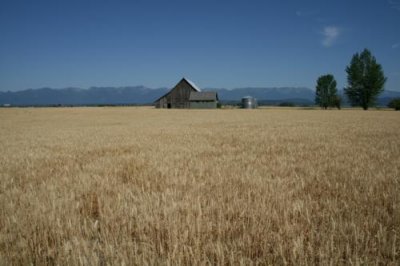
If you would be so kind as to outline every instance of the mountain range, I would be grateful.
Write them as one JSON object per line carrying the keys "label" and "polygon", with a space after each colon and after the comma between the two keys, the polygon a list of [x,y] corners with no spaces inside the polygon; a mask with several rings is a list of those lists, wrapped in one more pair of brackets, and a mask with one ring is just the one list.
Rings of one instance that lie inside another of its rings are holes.
{"label": "mountain range", "polygon": [[[55,89],[51,88],[30,89],[19,91],[8,91],[4,92],[0,91],[0,106],[6,105],[17,106],[38,106],[61,105],[137,105],[150,104],[163,95],[168,92],[169,88],[161,88],[153,89],[142,86],[130,86],[126,87],[92,87],[88,89],[74,88]],[[206,91],[217,91],[219,96],[220,101],[232,103],[239,102],[242,97],[250,95],[257,98],[260,103],[270,104],[274,105],[284,102],[291,102],[295,104],[310,105],[314,104],[315,91],[308,88],[302,87],[256,88],[249,87],[247,88],[228,89],[212,88],[203,89]],[[390,99],[400,96],[400,91],[384,91],[379,97],[377,105],[386,106]],[[343,95],[343,91],[338,93]]]}

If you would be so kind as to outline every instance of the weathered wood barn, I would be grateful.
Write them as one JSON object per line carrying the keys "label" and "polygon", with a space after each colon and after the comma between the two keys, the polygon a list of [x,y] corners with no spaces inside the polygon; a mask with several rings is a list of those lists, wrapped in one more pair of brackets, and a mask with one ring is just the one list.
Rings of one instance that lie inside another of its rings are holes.
{"label": "weathered wood barn", "polygon": [[213,108],[217,108],[218,96],[216,92],[203,92],[192,82],[186,78],[182,78],[180,82],[166,94],[157,99],[154,103],[156,108],[206,108],[208,109]]}

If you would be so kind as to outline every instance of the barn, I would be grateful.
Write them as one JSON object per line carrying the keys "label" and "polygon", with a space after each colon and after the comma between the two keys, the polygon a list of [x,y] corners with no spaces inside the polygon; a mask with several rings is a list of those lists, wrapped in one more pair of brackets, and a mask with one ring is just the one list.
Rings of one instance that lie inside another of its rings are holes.
{"label": "barn", "polygon": [[217,92],[203,92],[192,82],[186,78],[182,78],[169,92],[157,99],[154,103],[156,108],[206,108],[208,109],[217,107],[218,97]]}

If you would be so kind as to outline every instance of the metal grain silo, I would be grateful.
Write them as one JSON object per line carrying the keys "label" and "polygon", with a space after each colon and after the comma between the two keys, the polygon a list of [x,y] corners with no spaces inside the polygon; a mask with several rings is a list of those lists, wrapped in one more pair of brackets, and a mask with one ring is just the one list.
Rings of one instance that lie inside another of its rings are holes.
{"label": "metal grain silo", "polygon": [[257,108],[257,102],[256,98],[250,96],[246,96],[242,98],[242,108],[247,109],[253,109]]}

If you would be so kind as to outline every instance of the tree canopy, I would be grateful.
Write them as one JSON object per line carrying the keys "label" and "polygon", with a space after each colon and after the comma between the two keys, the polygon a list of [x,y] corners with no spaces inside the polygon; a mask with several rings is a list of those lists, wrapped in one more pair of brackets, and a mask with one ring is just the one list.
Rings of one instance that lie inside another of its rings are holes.
{"label": "tree canopy", "polygon": [[329,74],[321,76],[320,76],[317,81],[316,92],[315,100],[316,104],[325,109],[336,106],[336,107],[340,108],[340,98],[337,94],[337,83],[333,75]]}
{"label": "tree canopy", "polygon": [[346,67],[348,85],[345,89],[345,93],[353,106],[361,106],[365,110],[374,105],[377,97],[384,89],[384,85],[387,80],[385,76],[381,65],[377,63],[376,59],[367,48],[364,51],[353,55],[350,65]]}
{"label": "tree canopy", "polygon": [[396,110],[400,110],[400,98],[395,98],[391,100],[388,105],[389,108],[392,108]]}

